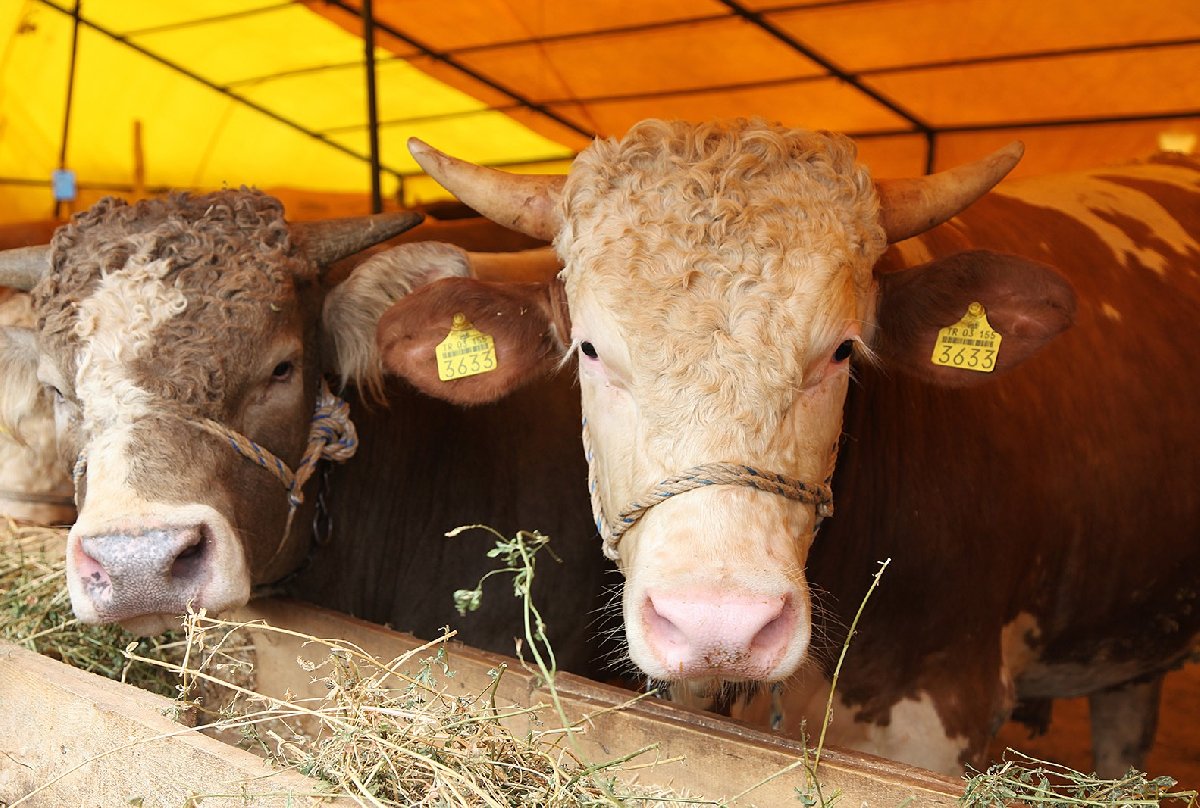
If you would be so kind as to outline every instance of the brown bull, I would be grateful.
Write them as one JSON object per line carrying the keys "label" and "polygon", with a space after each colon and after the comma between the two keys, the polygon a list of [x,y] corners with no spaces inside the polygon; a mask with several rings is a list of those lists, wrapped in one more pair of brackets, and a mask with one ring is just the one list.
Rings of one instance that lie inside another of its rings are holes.
{"label": "brown bull", "polygon": [[[1139,762],[1152,736],[1162,672],[1185,656],[1199,632],[1200,410],[1186,397],[1200,382],[1195,343],[1185,336],[1200,306],[1200,174],[1195,163],[1162,163],[1019,184],[991,194],[942,226],[1000,179],[1021,154],[1012,146],[975,165],[917,181],[873,184],[845,138],[749,122],[701,125],[648,121],[620,140],[599,141],[578,157],[567,179],[510,177],[456,161],[416,141],[411,148],[422,165],[464,201],[497,221],[554,241],[565,267],[560,284],[503,288],[460,279],[442,281],[404,299],[380,323],[386,364],[429,392],[466,403],[504,394],[521,376],[436,383],[429,342],[460,312],[531,368],[577,351],[596,524],[626,578],[623,608],[630,658],[643,672],[692,692],[711,692],[712,682],[781,683],[781,708],[771,711],[765,691],[734,710],[796,730],[821,722],[832,661],[878,560],[894,559],[855,639],[839,683],[833,741],[947,772],[981,762],[990,736],[1020,699],[1092,694],[1097,766],[1110,775]],[[1079,292],[1078,327],[1034,357],[1039,348],[1076,319],[1076,298],[1061,271]]]}
{"label": "brown bull", "polygon": [[[467,274],[471,258],[456,246],[412,243],[371,257],[330,290],[324,267],[419,220],[409,213],[356,221],[289,226],[276,199],[245,190],[140,202],[104,201],[57,231],[52,246],[0,255],[0,283],[33,288],[35,330],[0,329],[0,363],[23,371],[0,386],[0,413],[12,424],[12,402],[31,391],[16,380],[33,377],[53,396],[64,465],[73,470],[81,509],[67,547],[67,577],[75,613],[85,622],[118,622],[140,633],[161,630],[189,607],[220,611],[244,603],[254,587],[286,577],[294,593],[429,637],[451,622],[474,644],[509,653],[522,630],[518,603],[498,597],[487,612],[460,622],[454,615],[452,592],[475,583],[491,565],[478,541],[444,538],[445,530],[481,521],[506,531],[536,526],[556,537],[556,551],[572,564],[543,569],[538,590],[559,589],[572,612],[587,614],[599,589],[604,565],[586,564],[587,499],[547,495],[552,480],[587,473],[570,447],[539,446],[522,401],[463,412],[383,380],[373,338],[379,314],[421,278]],[[585,671],[596,655],[585,646],[586,621],[555,629],[565,667]],[[321,457],[344,462],[354,443],[345,409],[322,386],[327,375],[344,383],[358,429],[358,455],[327,474],[312,464]],[[532,393],[559,401],[563,420],[578,422],[577,407],[566,384],[545,384]],[[323,540],[331,523],[336,536],[307,563],[316,525]],[[549,463],[535,468],[526,451]],[[509,469],[528,465],[524,478]],[[314,514],[318,497],[328,509]]]}

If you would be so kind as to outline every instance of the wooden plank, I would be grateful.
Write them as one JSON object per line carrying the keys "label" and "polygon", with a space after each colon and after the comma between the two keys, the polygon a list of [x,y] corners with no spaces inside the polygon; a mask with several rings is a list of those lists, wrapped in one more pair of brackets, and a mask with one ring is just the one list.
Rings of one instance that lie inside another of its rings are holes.
{"label": "wooden plank", "polygon": [[[644,700],[626,709],[617,709],[631,698],[630,692],[561,673],[556,685],[570,720],[595,715],[579,742],[591,763],[615,759],[654,744],[656,750],[638,761],[672,761],[635,771],[639,782],[685,789],[689,795],[726,801],[761,783],[731,804],[742,806],[775,806],[797,804],[795,789],[806,784],[802,770],[793,768],[804,752],[799,743],[715,716],[656,700]],[[956,806],[962,784],[947,777],[867,755],[827,748],[822,754],[820,776],[824,797],[840,791],[839,804],[862,807],[896,808],[903,805]],[[416,638],[340,614],[293,601],[267,600],[252,603],[236,615],[235,620],[259,620],[308,635],[355,643],[381,659],[392,660],[424,644]],[[491,681],[489,672],[504,662],[509,668],[496,692],[501,703],[525,705],[549,702],[549,694],[518,661],[452,643],[449,664],[456,675],[446,683],[449,693],[478,695]],[[323,695],[323,691],[296,662],[297,656],[319,661],[319,652],[293,638],[270,632],[251,632],[256,648],[257,689],[265,695],[281,697],[287,690],[299,697]]]}
{"label": "wooden plank", "polygon": [[[260,758],[184,726],[166,717],[172,702],[162,697],[90,674],[13,645],[0,643],[0,805],[10,805],[25,797],[19,805],[59,808],[63,806],[186,806],[190,797],[204,797],[196,806],[260,806],[264,808],[315,805],[320,801],[309,797],[319,784],[295,772],[274,770]],[[320,805],[350,805],[349,800]]]}

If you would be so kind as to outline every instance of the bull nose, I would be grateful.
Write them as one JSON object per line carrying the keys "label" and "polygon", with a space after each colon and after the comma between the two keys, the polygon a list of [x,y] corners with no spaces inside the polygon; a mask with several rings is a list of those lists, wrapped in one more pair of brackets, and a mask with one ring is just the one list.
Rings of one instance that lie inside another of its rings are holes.
{"label": "bull nose", "polygon": [[719,593],[647,593],[643,607],[643,621],[647,646],[673,678],[719,677],[725,679],[768,679],[791,644],[797,623],[796,609],[789,595],[744,596]]}
{"label": "bull nose", "polygon": [[136,533],[105,533],[81,538],[75,568],[85,595],[90,600],[98,622],[119,622],[151,613],[184,613],[209,577],[209,549],[208,532],[203,525],[146,530]]}

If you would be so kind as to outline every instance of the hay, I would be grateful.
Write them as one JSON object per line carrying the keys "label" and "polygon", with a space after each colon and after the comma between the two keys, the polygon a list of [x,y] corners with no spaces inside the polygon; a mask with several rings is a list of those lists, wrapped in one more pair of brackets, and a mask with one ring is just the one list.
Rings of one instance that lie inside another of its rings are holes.
{"label": "hay", "polygon": [[1158,806],[1165,800],[1183,802],[1190,808],[1196,808],[1198,796],[1196,791],[1170,792],[1177,782],[1171,777],[1149,778],[1144,774],[1131,769],[1123,778],[1103,779],[1075,771],[1067,767],[1028,756],[1008,748],[1003,760],[983,773],[975,773],[965,778],[966,786],[960,804],[966,808],[1002,808],[1017,803],[1055,808],[1106,808],[1144,806]]}
{"label": "hay", "polygon": [[[453,674],[446,661],[446,635],[393,660],[380,660],[354,644],[300,634],[257,621],[239,624],[197,614],[188,615],[186,633],[192,648],[189,666],[141,658],[131,646],[129,658],[178,673],[188,685],[206,681],[232,691],[236,696],[206,728],[241,731],[245,744],[278,764],[324,781],[330,792],[369,806],[582,806],[623,805],[638,808],[698,802],[666,792],[617,786],[614,774],[627,760],[586,765],[567,748],[570,731],[547,719],[548,705],[525,707],[499,704],[495,693],[505,670],[495,670],[488,688],[466,696],[450,693]],[[244,662],[223,660],[222,646],[244,630],[300,638],[314,654],[298,662],[326,692],[321,697],[274,699],[257,694],[206,670],[211,664],[241,666]]]}
{"label": "hay", "polygon": [[[526,647],[552,696],[552,703],[527,707],[499,704],[496,696],[505,668],[495,669],[489,687],[466,696],[453,694],[444,636],[394,660],[380,660],[354,644],[308,636],[257,621],[245,625],[189,613],[182,630],[166,638],[135,640],[118,628],[81,625],[72,615],[64,583],[65,530],[19,524],[0,518],[0,637],[80,668],[176,698],[180,712],[203,716],[205,731],[238,740],[281,766],[295,769],[323,782],[329,793],[369,806],[624,806],[636,807],[714,804],[675,793],[619,784],[634,769],[655,765],[633,761],[641,753],[597,764],[587,762],[573,743],[580,724],[570,724],[556,698],[553,650],[545,640],[543,619],[529,597],[537,553],[546,547],[546,536],[523,532],[510,539],[488,529],[497,540],[489,555],[502,563],[492,575],[513,575],[513,593],[525,603]],[[1170,792],[1176,781],[1132,772],[1117,780],[1101,780],[1008,750],[1021,761],[1007,760],[967,779],[962,804],[967,808],[988,808],[1020,802],[1061,808],[1158,805],[1166,799],[1197,806],[1196,792]],[[320,698],[269,698],[253,692],[253,664],[247,657],[246,631],[299,637],[314,654],[298,662],[325,691]],[[803,770],[810,787],[797,789],[798,804],[831,806],[843,795],[822,795],[814,776],[824,739],[824,727],[813,758],[806,755],[769,779]],[[475,588],[454,593],[462,610],[478,608],[484,595],[482,580]]]}
{"label": "hay", "polygon": [[[570,748],[577,728],[560,722],[552,705],[526,707],[498,704],[496,693],[505,669],[498,668],[486,690],[465,696],[450,692],[453,674],[446,661],[447,635],[395,660],[380,660],[354,644],[304,635],[258,622],[243,624],[211,618],[201,612],[187,615],[181,630],[159,638],[137,639],[117,627],[82,625],[73,617],[65,584],[65,529],[20,524],[0,518],[0,637],[73,666],[177,699],[177,714],[201,720],[201,730],[254,750],[281,767],[292,768],[322,781],[330,794],[373,806],[577,806],[622,805],[643,808],[701,802],[671,792],[617,784],[617,774],[630,758],[590,765]],[[314,653],[298,662],[323,688],[323,697],[272,699],[253,692],[253,664],[247,655],[249,631],[299,636]],[[533,555],[544,546],[545,538],[523,533],[507,543],[509,572],[518,573],[514,591],[526,594],[534,573]],[[527,643],[553,688],[553,652],[545,642],[541,616],[528,604]]]}
{"label": "hay", "polygon": [[[82,624],[74,618],[65,584],[64,552],[67,529],[25,524],[0,516],[0,638],[89,672],[170,697],[178,695],[178,679],[161,668],[131,663],[122,650],[135,638],[116,626],[95,626]],[[172,632],[159,637],[139,639],[135,644],[139,655],[148,658],[183,660],[186,642],[181,632]]]}

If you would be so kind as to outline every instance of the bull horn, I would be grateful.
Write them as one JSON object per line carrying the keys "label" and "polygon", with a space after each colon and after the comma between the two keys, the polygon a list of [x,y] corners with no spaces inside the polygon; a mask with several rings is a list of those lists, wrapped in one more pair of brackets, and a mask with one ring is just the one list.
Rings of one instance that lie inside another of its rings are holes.
{"label": "bull horn", "polygon": [[424,218],[422,213],[411,211],[398,211],[353,218],[297,223],[290,225],[291,230],[308,256],[318,267],[326,267],[337,261],[402,233],[420,224]]}
{"label": "bull horn", "polygon": [[963,210],[985,194],[1010,172],[1023,155],[1024,147],[1020,141],[1014,141],[980,160],[921,178],[894,180],[880,180],[876,182],[880,203],[880,218],[890,244],[922,233],[944,222]]}
{"label": "bull horn", "polygon": [[505,227],[544,241],[552,241],[562,225],[558,204],[566,177],[562,175],[513,174],[466,162],[445,154],[416,138],[410,138],[407,143],[411,154],[424,171],[461,201],[487,218]]}
{"label": "bull horn", "polygon": [[50,245],[38,245],[0,251],[0,285],[28,292],[43,276],[50,267]]}

